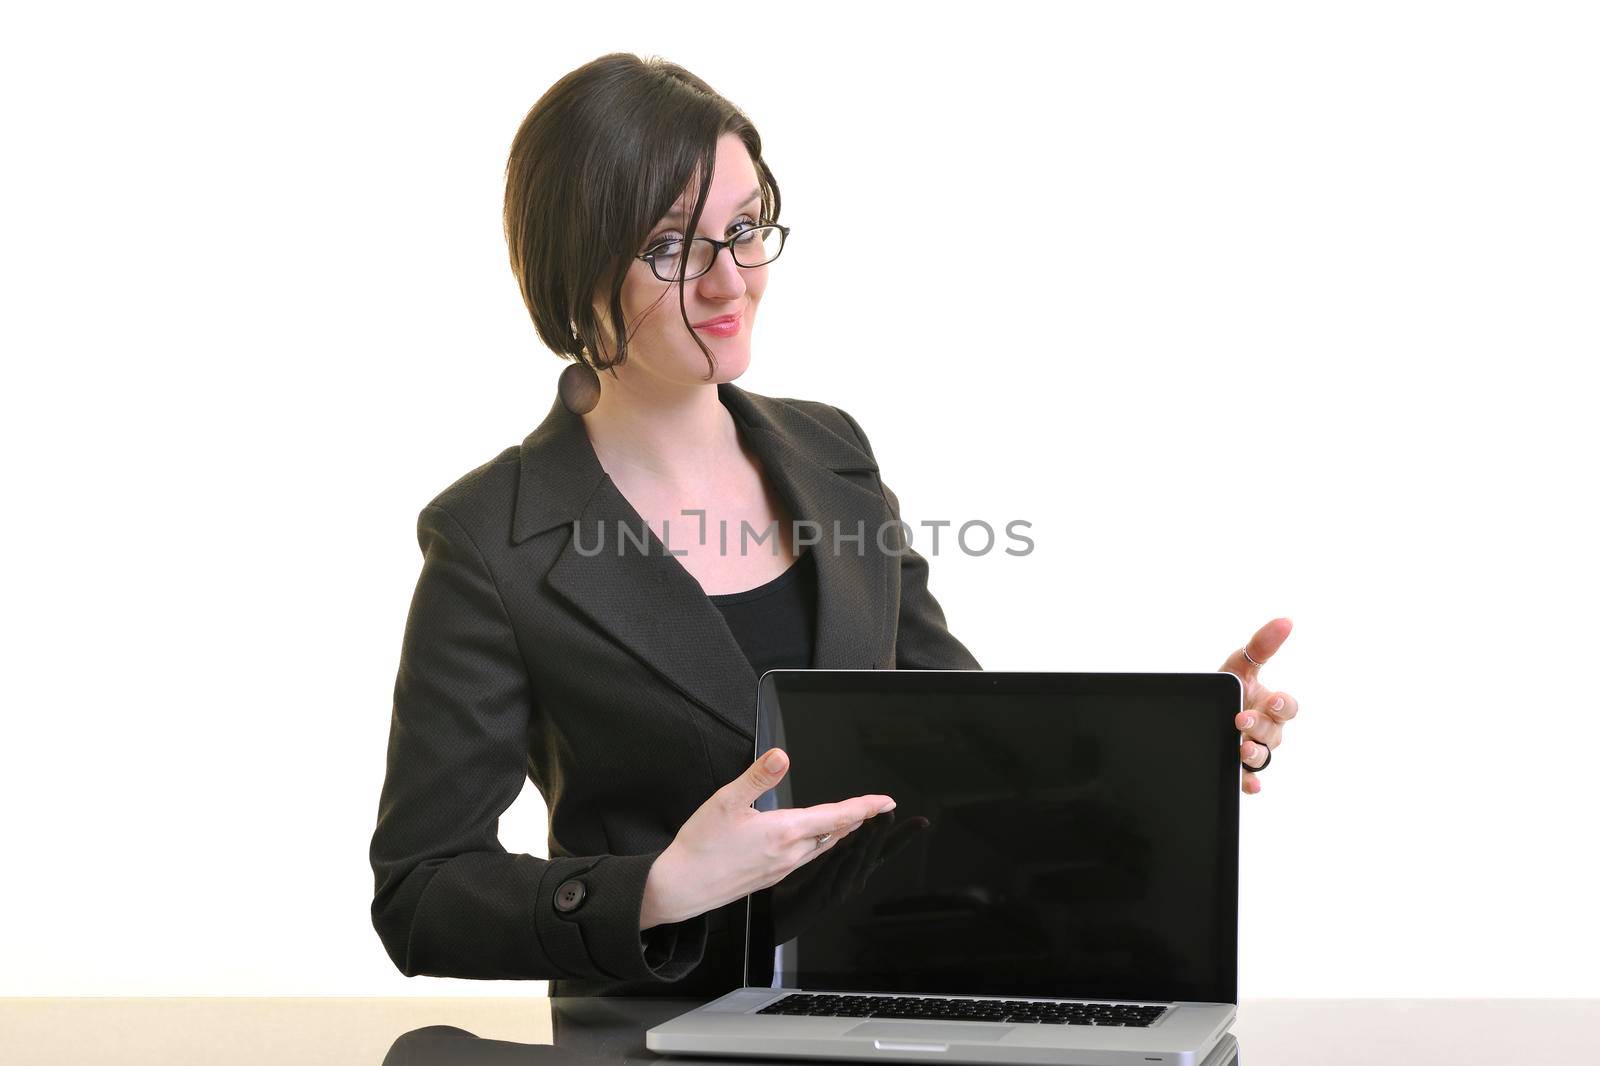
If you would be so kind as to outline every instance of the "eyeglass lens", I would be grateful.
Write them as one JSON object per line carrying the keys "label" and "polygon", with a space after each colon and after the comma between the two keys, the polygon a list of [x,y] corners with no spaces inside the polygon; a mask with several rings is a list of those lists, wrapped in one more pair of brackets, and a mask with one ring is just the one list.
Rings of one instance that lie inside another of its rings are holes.
{"label": "eyeglass lens", "polygon": [[[748,229],[736,236],[730,249],[739,265],[745,267],[757,267],[770,262],[778,256],[783,243],[783,234],[777,226],[762,226]],[[652,264],[658,277],[676,281],[683,266],[683,241],[673,241],[654,251]],[[697,238],[690,243],[687,265],[687,278],[693,278],[709,269],[715,248],[708,240]]]}

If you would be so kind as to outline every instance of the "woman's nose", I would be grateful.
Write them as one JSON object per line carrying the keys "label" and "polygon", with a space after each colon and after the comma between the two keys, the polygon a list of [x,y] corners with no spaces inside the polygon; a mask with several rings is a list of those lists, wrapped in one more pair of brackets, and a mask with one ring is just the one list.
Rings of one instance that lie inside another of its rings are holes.
{"label": "woman's nose", "polygon": [[722,299],[735,298],[743,294],[746,285],[741,269],[733,258],[731,250],[724,248],[719,251],[711,267],[701,278],[701,287],[707,296]]}

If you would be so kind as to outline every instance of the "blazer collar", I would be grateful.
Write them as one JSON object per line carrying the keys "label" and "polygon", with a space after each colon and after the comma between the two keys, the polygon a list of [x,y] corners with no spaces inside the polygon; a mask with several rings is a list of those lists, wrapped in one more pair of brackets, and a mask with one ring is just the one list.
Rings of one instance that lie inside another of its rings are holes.
{"label": "blazer collar", "polygon": [[[696,580],[663,545],[601,467],[580,417],[568,411],[557,396],[543,422],[523,441],[512,532],[513,544],[558,528],[565,540],[547,577],[551,588],[692,700],[752,740],[758,678],[721,614]],[[873,457],[795,405],[720,382],[718,393],[796,520],[817,523],[799,529],[819,540],[805,549],[814,553],[819,590],[814,665],[818,668],[873,669],[888,631],[893,557],[879,548],[876,535],[888,512],[874,479],[852,479],[848,474],[877,471]],[[623,525],[648,538],[648,555],[629,540],[618,555],[618,531]],[[604,550],[588,556],[577,551],[572,536],[577,523],[585,552],[592,552],[604,531]],[[671,524],[687,533],[696,527],[690,515]],[[861,533],[861,541],[834,542],[835,522],[841,537]],[[674,532],[674,545],[686,543]]]}

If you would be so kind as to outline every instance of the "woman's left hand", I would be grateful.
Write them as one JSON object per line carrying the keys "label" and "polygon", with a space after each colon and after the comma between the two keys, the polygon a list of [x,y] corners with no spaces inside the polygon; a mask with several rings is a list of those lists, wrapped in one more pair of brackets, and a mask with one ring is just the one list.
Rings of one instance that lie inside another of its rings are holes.
{"label": "woman's left hand", "polygon": [[1259,682],[1258,671],[1280,647],[1293,628],[1289,618],[1278,618],[1261,627],[1243,647],[1230,655],[1220,669],[1238,675],[1244,687],[1244,710],[1236,717],[1236,725],[1241,733],[1241,760],[1244,765],[1241,788],[1248,795],[1261,791],[1259,776],[1251,770],[1258,769],[1267,761],[1269,752],[1281,743],[1283,725],[1297,714],[1298,702],[1286,692],[1273,690]]}

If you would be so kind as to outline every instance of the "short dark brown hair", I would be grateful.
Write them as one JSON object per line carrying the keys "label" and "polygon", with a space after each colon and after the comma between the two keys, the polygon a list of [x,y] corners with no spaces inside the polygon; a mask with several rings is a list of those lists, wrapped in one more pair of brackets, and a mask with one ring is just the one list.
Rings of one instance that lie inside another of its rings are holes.
{"label": "short dark brown hair", "polygon": [[[782,202],[776,180],[762,157],[760,134],[742,111],[685,68],[662,59],[618,52],[603,55],[564,75],[531,107],[514,137],[507,166],[504,227],[513,273],[541,341],[556,353],[602,370],[625,362],[628,345],[621,298],[624,277],[656,222],[672,208],[697,173],[700,179],[686,233],[694,233],[711,183],[719,139],[730,132],[739,136],[757,168],[763,222],[777,222]],[[617,352],[604,352],[593,302],[603,292]],[[681,278],[677,284],[680,313],[689,327]],[[690,327],[713,372],[715,357]]]}

